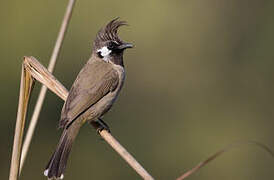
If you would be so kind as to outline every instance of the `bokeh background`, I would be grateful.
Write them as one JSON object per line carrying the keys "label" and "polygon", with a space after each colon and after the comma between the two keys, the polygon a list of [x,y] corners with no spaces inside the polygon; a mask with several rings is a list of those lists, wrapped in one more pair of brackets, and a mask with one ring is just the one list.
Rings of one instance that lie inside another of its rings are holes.
{"label": "bokeh background", "polygon": [[[274,134],[274,98],[274,73],[273,69],[274,63],[274,1],[246,0],[241,1],[235,0],[224,1],[214,0],[180,0],[158,1],[154,0],[122,1],[101,1],[78,0],[76,4],[70,25],[55,70],[54,75],[69,89],[77,74],[90,55],[93,40],[98,30],[109,21],[118,16],[129,22],[130,26],[120,29],[120,35],[124,40],[135,44],[135,48],[125,52],[125,64],[127,73],[126,82],[118,101],[109,113],[105,116],[105,120],[110,126],[113,134],[140,162],[156,179],[174,179],[216,151],[235,141],[242,140],[256,140],[266,144],[274,150],[273,138]],[[48,1],[27,0],[23,1],[0,1],[0,53],[1,57],[0,68],[1,87],[0,92],[1,103],[0,140],[0,179],[8,179],[18,99],[21,64],[23,55],[35,56],[43,65],[47,66],[68,0]],[[65,176],[66,180],[79,179],[141,179],[104,141],[103,142],[90,125],[84,125],[73,148]],[[255,146],[242,146],[225,154],[189,178],[193,180],[200,179],[207,180],[218,179],[227,180],[274,179],[274,162],[270,155]],[[21,179],[46,179],[43,175],[43,170],[60,137],[61,131],[56,130],[63,101],[48,91],[39,121],[23,171]],[[37,82],[30,105],[29,121],[40,87]]]}

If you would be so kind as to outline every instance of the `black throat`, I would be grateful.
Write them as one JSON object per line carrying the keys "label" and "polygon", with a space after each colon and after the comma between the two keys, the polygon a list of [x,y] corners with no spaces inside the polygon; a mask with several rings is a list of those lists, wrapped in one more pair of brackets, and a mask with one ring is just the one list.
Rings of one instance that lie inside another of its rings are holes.
{"label": "black throat", "polygon": [[123,59],[123,55],[121,54],[113,54],[110,60],[112,62],[117,65],[119,65],[123,67],[124,67]]}

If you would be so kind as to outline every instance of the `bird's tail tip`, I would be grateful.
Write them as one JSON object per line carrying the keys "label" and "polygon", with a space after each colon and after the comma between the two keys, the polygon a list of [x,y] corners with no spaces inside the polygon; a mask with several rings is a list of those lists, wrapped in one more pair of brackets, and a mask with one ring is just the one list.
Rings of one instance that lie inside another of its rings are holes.
{"label": "bird's tail tip", "polygon": [[49,170],[50,169],[46,169],[44,172],[44,176],[48,177],[49,180],[50,179],[60,179],[60,180],[64,178],[64,175],[62,174],[61,173],[60,177],[53,177],[49,178],[48,176]]}
{"label": "bird's tail tip", "polygon": [[47,168],[44,172],[44,176],[48,176],[48,174],[49,170]]}

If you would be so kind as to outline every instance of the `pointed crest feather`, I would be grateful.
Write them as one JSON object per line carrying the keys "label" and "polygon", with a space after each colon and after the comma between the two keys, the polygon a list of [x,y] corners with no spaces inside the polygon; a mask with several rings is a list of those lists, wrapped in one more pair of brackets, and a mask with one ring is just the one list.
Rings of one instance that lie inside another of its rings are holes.
{"label": "pointed crest feather", "polygon": [[111,21],[104,27],[99,31],[94,42],[95,44],[93,45],[98,46],[99,46],[100,42],[109,41],[117,41],[115,42],[120,43],[124,42],[118,37],[118,29],[120,26],[127,25],[126,21],[121,21],[117,20],[120,18],[116,18]]}

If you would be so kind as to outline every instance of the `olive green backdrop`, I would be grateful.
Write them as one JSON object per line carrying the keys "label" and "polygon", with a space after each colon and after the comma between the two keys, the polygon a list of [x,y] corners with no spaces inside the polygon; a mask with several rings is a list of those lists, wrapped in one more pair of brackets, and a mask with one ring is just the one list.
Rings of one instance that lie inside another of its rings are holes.
{"label": "olive green backdrop", "polygon": [[[124,40],[135,44],[135,48],[125,52],[126,83],[116,104],[104,119],[110,126],[113,134],[140,162],[155,178],[163,180],[174,179],[182,173],[221,148],[237,140],[255,140],[265,143],[274,150],[274,121],[274,83],[274,34],[274,1],[234,0],[221,1],[217,0],[172,0],[104,1],[77,0],[68,32],[55,69],[54,75],[69,89],[77,74],[90,55],[93,41],[97,31],[110,20],[119,16],[123,20],[127,20],[130,26],[121,28],[120,35]],[[0,125],[0,180],[8,178],[18,100],[21,62],[24,55],[34,56],[43,64],[47,66],[68,0],[45,0],[5,1],[1,0],[0,5],[0,83],[1,114]],[[97,135],[94,129],[87,124],[82,129],[73,147],[65,176],[66,180],[79,179],[83,180],[94,179],[115,179],[119,180],[140,179],[138,175]],[[227,180],[274,179],[274,160],[265,152],[255,146],[244,146],[227,153],[189,178],[191,180],[208,180],[217,179]],[[57,126],[63,102],[54,93],[48,92],[26,162],[22,174],[21,180],[47,179],[43,176],[43,170],[60,137],[61,130],[57,131]],[[30,105],[31,110],[28,116],[28,123],[40,86],[36,84]]]}

